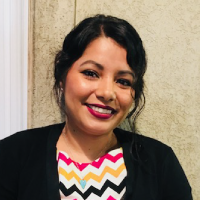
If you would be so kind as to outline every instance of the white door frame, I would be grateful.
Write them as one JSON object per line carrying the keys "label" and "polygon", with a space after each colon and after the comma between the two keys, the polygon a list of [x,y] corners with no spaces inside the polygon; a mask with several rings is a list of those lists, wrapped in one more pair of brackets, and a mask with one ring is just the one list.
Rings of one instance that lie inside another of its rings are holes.
{"label": "white door frame", "polygon": [[28,6],[29,0],[0,0],[0,66],[0,139],[10,135],[20,130],[27,128],[27,91],[28,61]]}

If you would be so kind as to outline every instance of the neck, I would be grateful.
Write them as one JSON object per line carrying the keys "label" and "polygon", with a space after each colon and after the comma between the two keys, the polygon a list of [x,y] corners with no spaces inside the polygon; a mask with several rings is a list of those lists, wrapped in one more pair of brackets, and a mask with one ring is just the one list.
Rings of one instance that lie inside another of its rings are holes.
{"label": "neck", "polygon": [[94,135],[90,134],[90,135],[82,133],[72,130],[66,126],[65,126],[62,132],[60,139],[62,142],[62,150],[66,151],[71,158],[75,161],[80,162],[90,162],[95,160],[106,153],[117,145],[117,141],[115,135],[111,132],[106,134],[100,135]]}

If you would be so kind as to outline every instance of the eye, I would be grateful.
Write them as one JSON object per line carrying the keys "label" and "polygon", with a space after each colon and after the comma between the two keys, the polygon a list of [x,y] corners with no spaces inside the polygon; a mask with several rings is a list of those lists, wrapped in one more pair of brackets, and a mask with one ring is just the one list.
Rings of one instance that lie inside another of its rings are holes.
{"label": "eye", "polygon": [[129,80],[125,79],[118,79],[117,82],[118,83],[123,86],[128,87],[130,87],[131,86],[131,82]]}
{"label": "eye", "polygon": [[97,73],[91,70],[85,70],[81,73],[90,78],[98,78],[99,77]]}

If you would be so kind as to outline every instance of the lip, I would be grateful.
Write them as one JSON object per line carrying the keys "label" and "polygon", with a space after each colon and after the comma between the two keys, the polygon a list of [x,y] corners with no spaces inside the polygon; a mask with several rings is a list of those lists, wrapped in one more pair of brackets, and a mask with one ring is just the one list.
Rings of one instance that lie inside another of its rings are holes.
{"label": "lip", "polygon": [[[89,112],[94,116],[101,119],[108,119],[113,116],[113,115],[116,111],[116,110],[109,106],[106,106],[98,104],[84,104],[86,105]],[[93,106],[109,110],[113,111],[110,113],[100,113],[92,109],[90,106]]]}

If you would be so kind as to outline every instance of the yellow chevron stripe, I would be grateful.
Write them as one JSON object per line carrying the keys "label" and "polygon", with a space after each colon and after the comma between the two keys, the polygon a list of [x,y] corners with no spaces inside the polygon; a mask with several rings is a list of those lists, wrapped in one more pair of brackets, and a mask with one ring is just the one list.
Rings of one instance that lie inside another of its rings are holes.
{"label": "yellow chevron stripe", "polygon": [[[108,166],[106,167],[105,168],[101,174],[99,175],[97,175],[91,172],[87,174],[83,179],[87,181],[91,179],[95,180],[95,181],[100,183],[103,178],[104,177],[106,173],[108,173],[115,177],[118,177],[125,168],[125,164],[123,163],[115,170],[113,169]],[[60,167],[59,170],[59,174],[62,174],[68,181],[72,179],[73,178],[75,178],[78,182],[82,179],[73,171],[72,171],[69,173],[67,173],[64,169]]]}
{"label": "yellow chevron stripe", "polygon": [[87,174],[84,178],[84,180],[88,181],[88,180],[92,179],[100,183],[101,181],[104,177],[106,173],[108,173],[115,177],[118,177],[125,168],[125,164],[123,163],[115,170],[113,169],[108,166],[106,167],[105,168],[101,174],[100,176],[99,174],[99,176],[91,172]]}
{"label": "yellow chevron stripe", "polygon": [[79,183],[81,179],[74,171],[72,171],[69,173],[68,173],[61,167],[60,166],[58,172],[59,170],[59,174],[63,175],[68,181],[72,179],[73,178],[75,178]]}

